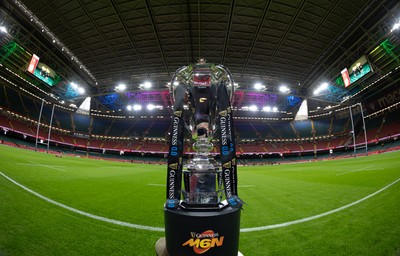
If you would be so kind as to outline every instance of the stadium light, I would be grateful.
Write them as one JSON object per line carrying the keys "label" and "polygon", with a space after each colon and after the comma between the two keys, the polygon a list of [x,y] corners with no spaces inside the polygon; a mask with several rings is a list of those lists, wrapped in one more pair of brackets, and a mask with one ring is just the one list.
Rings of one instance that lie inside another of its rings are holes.
{"label": "stadium light", "polygon": [[74,82],[70,82],[72,83],[70,84],[72,88],[76,90],[76,88],[77,90],[79,86],[75,83]]}
{"label": "stadium light", "polygon": [[263,109],[263,111],[267,112],[271,112],[271,110],[272,110],[270,106],[264,106]]}
{"label": "stadium light", "polygon": [[118,92],[125,91],[126,89],[126,85],[122,83],[121,83],[119,84],[115,87],[116,92],[117,91]]}
{"label": "stadium light", "polygon": [[133,110],[138,111],[142,109],[142,106],[138,104],[134,104],[136,105],[133,105]]}
{"label": "stadium light", "polygon": [[266,88],[266,86],[261,83],[257,82],[258,83],[254,84],[254,88],[257,90],[262,90]]}
{"label": "stadium light", "polygon": [[79,94],[84,94],[85,93],[85,89],[83,87],[79,87],[77,90]]}
{"label": "stadium light", "polygon": [[250,111],[257,111],[258,109],[259,108],[255,105],[251,105],[249,108]]}
{"label": "stadium light", "polygon": [[319,87],[314,90],[314,95],[318,95],[319,94],[323,91],[327,90],[329,86],[328,83],[324,82],[326,83],[322,83]]}
{"label": "stadium light", "polygon": [[289,93],[290,91],[290,90],[286,85],[282,85],[279,87],[279,91],[283,93]]}
{"label": "stadium light", "polygon": [[148,110],[152,110],[156,107],[152,104],[148,104],[147,107]]}
{"label": "stadium light", "polygon": [[142,89],[150,89],[152,87],[152,83],[148,81],[146,81],[138,86]]}
{"label": "stadium light", "polygon": [[131,105],[127,105],[127,110],[130,111],[132,110],[132,106]]}
{"label": "stadium light", "polygon": [[0,31],[3,33],[7,33],[7,31],[6,27],[2,26],[0,26]]}
{"label": "stadium light", "polygon": [[398,22],[394,24],[390,32],[394,32],[392,31],[396,30],[400,28],[400,22]]}
{"label": "stadium light", "polygon": [[272,110],[274,112],[278,112],[278,108],[277,107],[273,107]]}

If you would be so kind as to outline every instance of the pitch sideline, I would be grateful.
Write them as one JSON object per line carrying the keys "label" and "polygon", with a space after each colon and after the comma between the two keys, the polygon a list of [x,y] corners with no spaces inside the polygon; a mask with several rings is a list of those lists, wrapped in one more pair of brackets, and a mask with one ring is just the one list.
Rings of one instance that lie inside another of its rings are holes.
{"label": "pitch sideline", "polygon": [[[0,171],[0,175],[26,191],[52,204],[56,205],[60,207],[84,216],[98,220],[122,226],[138,229],[151,231],[164,232],[164,228],[148,226],[140,225],[107,218],[96,215],[79,210],[63,204],[46,197],[28,188],[9,177]],[[287,222],[283,223],[264,226],[249,228],[244,228],[239,231],[241,232],[252,232],[272,229],[290,226],[296,224],[307,222],[313,220],[335,213],[343,210],[360,203],[384,191],[395,184],[400,181],[400,177],[398,179],[389,184],[373,193],[358,200],[343,206],[324,213],[323,213],[305,218]]]}

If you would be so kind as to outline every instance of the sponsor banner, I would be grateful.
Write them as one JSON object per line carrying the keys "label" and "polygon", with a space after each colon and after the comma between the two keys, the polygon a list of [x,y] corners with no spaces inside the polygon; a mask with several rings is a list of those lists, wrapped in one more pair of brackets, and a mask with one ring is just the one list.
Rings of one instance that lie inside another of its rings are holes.
{"label": "sponsor banner", "polygon": [[182,179],[182,157],[184,145],[184,130],[183,109],[184,101],[186,90],[183,85],[179,85],[176,89],[176,98],[173,109],[174,111],[172,129],[171,127],[170,137],[168,157],[167,182],[167,200],[166,207],[171,208],[175,208],[179,205],[176,203],[180,198]]}
{"label": "sponsor banner", "polygon": [[398,102],[400,102],[400,87],[397,87],[397,88],[383,96],[382,96],[379,98],[378,99],[366,104],[365,106],[367,109],[368,113],[373,113],[380,110],[390,106]]}
{"label": "sponsor banner", "polygon": [[[217,88],[217,103],[218,121],[218,125],[220,130],[219,135],[221,158],[223,180],[224,184],[226,197],[229,203],[234,202],[229,200],[231,198],[237,198],[237,169],[236,158],[235,141],[232,112],[231,110],[230,103],[227,91],[225,85],[222,81]],[[235,202],[234,205],[240,207],[241,205]]]}

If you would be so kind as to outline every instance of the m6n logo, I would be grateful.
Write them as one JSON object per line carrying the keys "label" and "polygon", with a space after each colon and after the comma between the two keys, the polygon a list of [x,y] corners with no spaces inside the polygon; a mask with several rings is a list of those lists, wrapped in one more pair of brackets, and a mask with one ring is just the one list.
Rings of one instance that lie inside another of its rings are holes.
{"label": "m6n logo", "polygon": [[223,246],[224,236],[219,236],[219,234],[214,232],[213,230],[208,230],[201,233],[199,233],[191,232],[191,238],[181,245],[184,246],[188,246],[193,247],[194,252],[197,254],[201,254],[206,252],[210,249],[216,246]]}

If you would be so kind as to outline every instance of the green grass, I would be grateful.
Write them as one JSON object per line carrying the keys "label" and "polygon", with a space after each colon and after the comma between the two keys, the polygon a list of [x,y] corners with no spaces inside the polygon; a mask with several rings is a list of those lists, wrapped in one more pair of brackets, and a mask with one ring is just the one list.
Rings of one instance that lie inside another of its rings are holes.
{"label": "green grass", "polygon": [[[163,205],[165,197],[165,187],[148,184],[166,184],[166,166],[121,163],[70,157],[58,158],[51,155],[7,147],[0,145],[0,171],[11,178],[32,190],[58,202],[89,213],[117,220],[148,226],[163,227]],[[371,194],[400,178],[400,152],[358,158],[323,162],[269,166],[239,167],[239,195],[246,203],[242,212],[241,229],[277,224],[317,215],[351,203]],[[36,197],[0,176],[0,255],[155,255],[154,244],[164,233],[124,227],[96,220],[74,213]],[[240,240],[240,250],[245,256],[290,255],[400,255],[400,181],[382,192],[358,204],[333,214],[307,222],[280,228],[241,233]]]}

